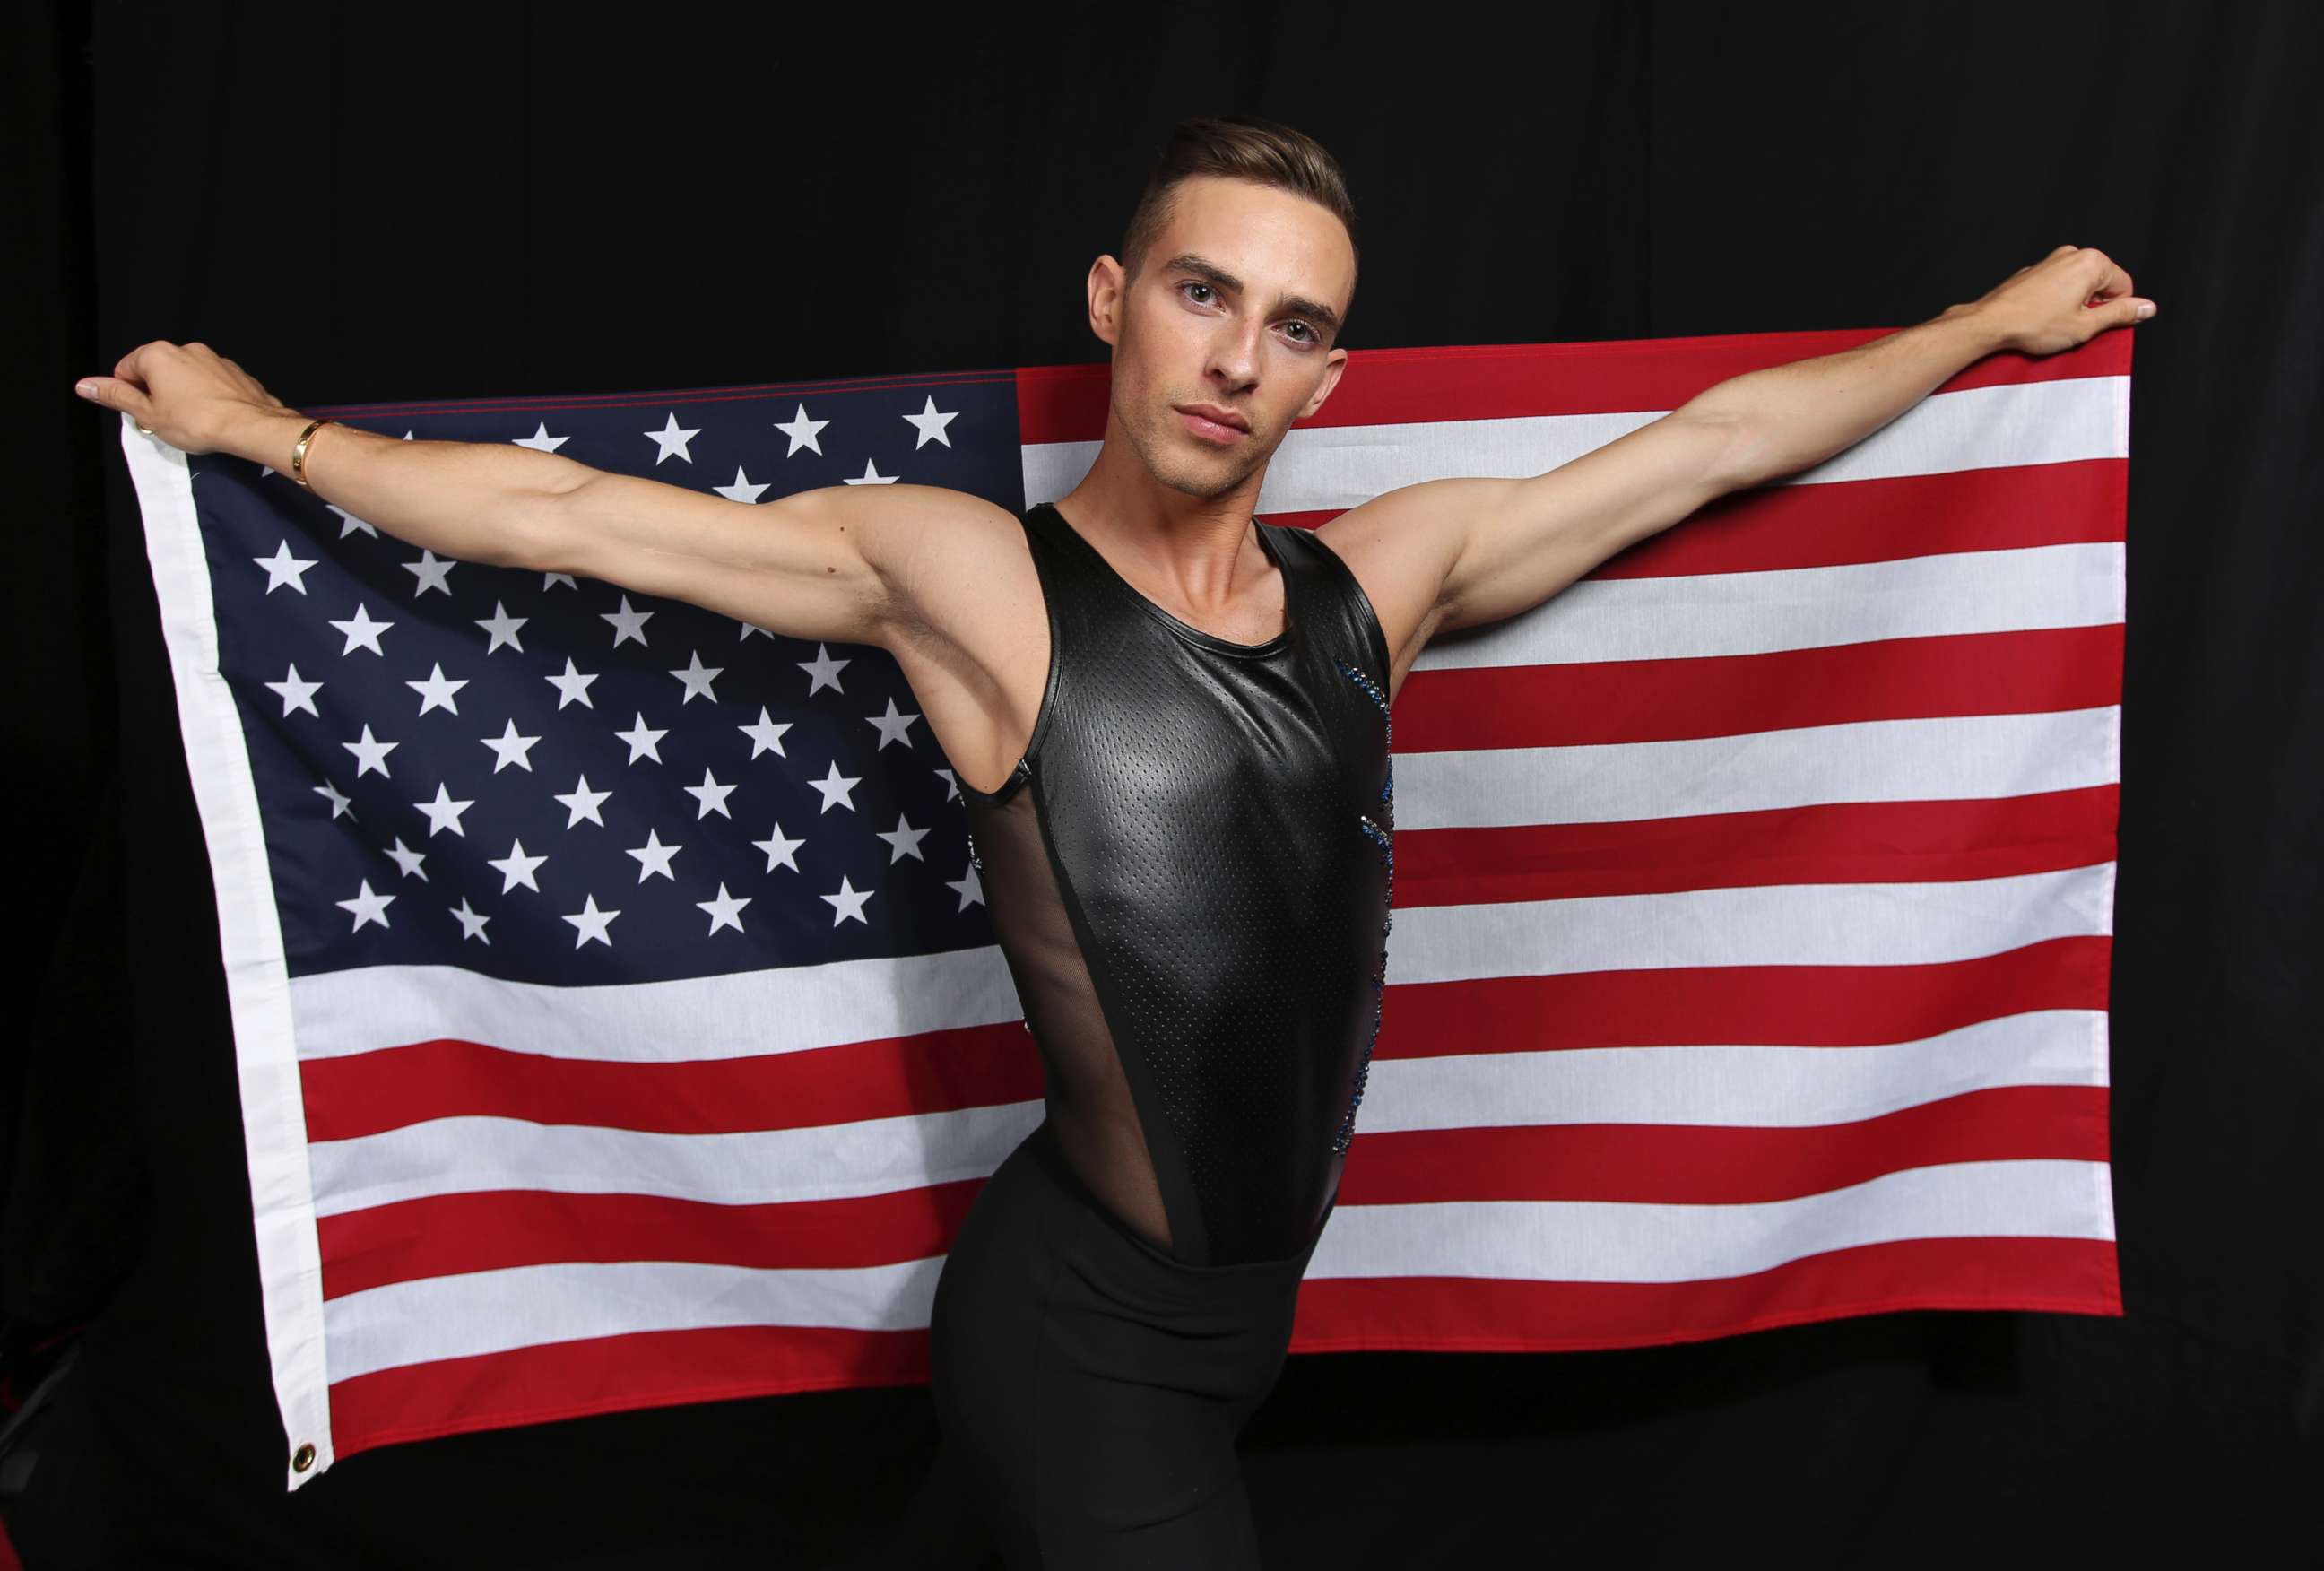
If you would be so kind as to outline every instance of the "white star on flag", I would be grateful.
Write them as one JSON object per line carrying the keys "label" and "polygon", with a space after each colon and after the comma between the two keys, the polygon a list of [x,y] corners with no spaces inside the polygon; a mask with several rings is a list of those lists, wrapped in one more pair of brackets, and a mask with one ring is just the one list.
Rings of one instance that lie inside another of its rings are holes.
{"label": "white star on flag", "polygon": [[716,701],[711,684],[723,671],[724,668],[706,668],[701,664],[698,651],[692,652],[687,669],[671,670],[669,674],[682,682],[687,689],[680,704],[690,702],[698,696]]}
{"label": "white star on flag", "polygon": [[898,743],[908,748],[910,744],[908,728],[912,722],[921,717],[917,714],[899,714],[892,696],[888,698],[884,716],[865,716],[868,723],[880,731],[880,740],[875,750],[883,750],[891,743]]}
{"label": "white star on flag", "polygon": [[817,658],[814,661],[796,662],[801,670],[807,671],[812,679],[807,698],[827,685],[836,691],[844,691],[837,673],[853,661],[846,659],[832,659],[825,643],[817,642]]}
{"label": "white star on flag", "polygon": [[429,678],[424,680],[407,680],[404,684],[420,694],[423,700],[419,713],[423,716],[438,707],[455,715],[458,713],[454,695],[467,684],[467,679],[453,679],[446,678],[439,662],[433,665]]}
{"label": "white star on flag", "polygon": [[496,774],[512,763],[530,772],[530,749],[540,741],[540,736],[519,735],[512,717],[506,722],[503,736],[480,738],[482,744],[494,752],[495,757],[493,772]]}
{"label": "white star on flag", "polygon": [[862,777],[841,777],[836,760],[831,763],[825,779],[806,782],[823,795],[821,811],[827,812],[834,805],[848,807],[853,811],[852,788],[861,781]]}
{"label": "white star on flag", "polygon": [[358,762],[357,778],[374,770],[384,778],[390,776],[385,762],[385,754],[401,744],[394,742],[383,742],[374,740],[370,725],[365,723],[360,741],[340,744],[355,756]]}
{"label": "white star on flag", "polygon": [[618,910],[600,910],[591,894],[586,899],[585,909],[582,912],[565,915],[562,919],[576,928],[576,949],[592,940],[612,947],[607,929],[611,920],[622,914]]}
{"label": "white star on flag", "polygon": [[785,838],[779,822],[773,827],[770,839],[752,842],[754,847],[766,852],[768,858],[766,872],[771,873],[779,866],[788,866],[795,872],[799,870],[793,853],[805,843],[803,839]]}
{"label": "white star on flag", "polygon": [[641,758],[650,758],[658,762],[661,762],[656,744],[669,733],[666,729],[649,729],[641,714],[636,716],[631,730],[613,734],[630,746],[630,754],[627,762],[635,763]]}
{"label": "white star on flag", "polygon": [[265,686],[281,697],[283,704],[281,717],[286,717],[295,710],[301,710],[318,718],[319,715],[312,701],[312,695],[321,689],[324,684],[301,680],[296,666],[293,662],[288,666],[285,679],[281,682],[268,682]]}
{"label": "white star on flag", "polygon": [[365,879],[360,883],[358,895],[352,899],[335,902],[339,908],[352,912],[354,916],[353,929],[359,929],[367,923],[374,923],[384,929],[388,925],[384,912],[386,906],[396,898],[393,894],[374,894]]}
{"label": "white star on flag", "polygon": [[511,852],[503,858],[488,860],[486,864],[501,872],[504,880],[501,892],[506,894],[521,884],[538,892],[540,888],[533,873],[548,859],[545,855],[528,855],[524,851],[520,839],[512,842]]}
{"label": "white star on flag", "polygon": [[468,901],[464,897],[459,907],[453,910],[452,914],[462,923],[462,940],[477,939],[489,945],[491,940],[484,931],[485,924],[492,919],[489,916],[475,912],[470,909]]}
{"label": "white star on flag", "polygon": [[733,785],[720,785],[706,767],[701,785],[682,788],[689,794],[695,796],[698,803],[697,820],[714,812],[732,818],[725,804],[725,798],[737,788]]}
{"label": "white star on flag", "polygon": [[730,927],[738,933],[743,930],[738,917],[742,909],[752,902],[749,897],[737,898],[729,896],[726,885],[721,882],[716,901],[696,902],[698,907],[711,915],[710,934],[715,934],[723,927]]}
{"label": "white star on flag", "polygon": [[844,920],[853,919],[868,926],[868,919],[862,915],[862,906],[875,891],[855,891],[844,875],[838,893],[818,896],[835,906],[834,927]]}
{"label": "white star on flag", "polygon": [[570,703],[577,701],[586,707],[594,708],[594,703],[588,695],[588,687],[597,679],[596,674],[582,674],[577,671],[569,655],[566,660],[564,674],[548,676],[545,679],[558,688],[560,696],[557,707],[561,711]]}
{"label": "white star on flag", "polygon": [[438,559],[429,550],[423,550],[423,556],[420,560],[402,564],[407,570],[413,573],[417,580],[415,598],[433,589],[450,596],[452,593],[448,584],[448,574],[457,561],[451,559]]}
{"label": "white star on flag", "polygon": [[762,753],[771,751],[779,755],[787,755],[782,744],[783,735],[793,725],[791,722],[772,722],[765,706],[761,707],[758,721],[736,727],[753,741],[751,757],[754,759]]}
{"label": "white star on flag", "polygon": [[253,557],[253,560],[266,570],[268,578],[265,592],[269,594],[286,584],[303,595],[307,592],[303,580],[304,573],[317,565],[315,560],[294,559],[290,554],[286,538],[272,559]]}
{"label": "white star on flag", "polygon": [[622,595],[618,612],[600,614],[602,619],[613,624],[615,630],[613,647],[618,648],[626,641],[633,640],[641,646],[648,645],[642,631],[644,623],[656,614],[651,611],[632,611],[626,595]]}
{"label": "white star on flag", "polygon": [[529,618],[512,616],[497,598],[494,603],[494,615],[490,618],[475,619],[475,625],[485,630],[492,637],[486,653],[496,652],[504,643],[522,653],[522,646],[517,636],[518,631]]}
{"label": "white star on flag", "polygon": [[876,832],[876,837],[889,843],[891,848],[890,864],[907,855],[926,861],[919,848],[919,841],[930,833],[932,829],[912,829],[903,817],[899,816],[897,830],[887,832]]}
{"label": "white star on flag", "polygon": [[465,837],[465,831],[461,825],[461,814],[474,804],[471,800],[454,800],[449,798],[446,786],[440,783],[434,801],[413,804],[429,818],[429,836],[446,828]]}
{"label": "white star on flag", "polygon": [[675,882],[669,861],[683,845],[663,845],[659,841],[658,833],[650,828],[647,846],[629,849],[626,854],[638,859],[641,864],[639,882],[642,884],[649,876],[659,875]]}
{"label": "white star on flag", "polygon": [[423,882],[429,882],[421,865],[426,854],[408,849],[399,835],[385,854],[397,864],[402,877],[417,876]]}
{"label": "white star on flag", "polygon": [[956,890],[960,896],[958,910],[964,911],[971,903],[984,904],[980,878],[973,863],[965,868],[962,880],[947,881],[947,887]]}
{"label": "white star on flag", "polygon": [[613,794],[606,790],[591,790],[586,777],[579,776],[574,792],[556,795],[553,799],[567,807],[569,814],[566,827],[571,828],[585,820],[604,827],[597,809]]}
{"label": "white star on flag", "polygon": [[368,649],[373,654],[383,656],[384,652],[379,642],[380,634],[396,624],[392,622],[373,621],[365,606],[359,601],[353,619],[331,621],[330,625],[346,634],[346,642],[341,654],[351,654],[358,647]]}
{"label": "white star on flag", "polygon": [[938,414],[932,396],[927,397],[922,412],[916,414],[905,414],[901,418],[913,426],[918,433],[914,445],[915,452],[933,439],[948,448],[952,445],[945,429],[957,416],[957,411]]}
{"label": "white star on flag", "polygon": [[803,404],[799,403],[794,417],[789,422],[777,425],[773,428],[784,432],[790,441],[785,457],[795,456],[804,447],[818,455],[822,454],[817,433],[831,422],[827,420],[810,420]]}

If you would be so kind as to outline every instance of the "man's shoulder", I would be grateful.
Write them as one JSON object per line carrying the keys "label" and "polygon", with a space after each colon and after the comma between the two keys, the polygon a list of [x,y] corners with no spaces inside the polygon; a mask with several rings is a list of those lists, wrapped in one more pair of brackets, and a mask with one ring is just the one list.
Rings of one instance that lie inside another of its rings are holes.
{"label": "man's shoulder", "polygon": [[1394,691],[1442,618],[1441,594],[1459,554],[1466,521],[1497,481],[1452,478],[1416,483],[1392,490],[1344,511],[1314,529],[1315,537],[1344,562],[1372,605],[1391,653]]}
{"label": "man's shoulder", "polygon": [[1020,615],[1025,593],[1039,593],[1019,516],[1006,507],[973,494],[938,486],[899,485],[883,488],[884,499],[895,504],[881,510],[878,566],[901,614],[907,633],[936,636],[958,646],[979,652],[992,640],[990,633]]}
{"label": "man's shoulder", "polygon": [[975,494],[947,487],[915,484],[899,483],[881,487],[879,495],[893,505],[894,513],[926,524],[968,529],[1019,529],[1018,515],[1004,506]]}

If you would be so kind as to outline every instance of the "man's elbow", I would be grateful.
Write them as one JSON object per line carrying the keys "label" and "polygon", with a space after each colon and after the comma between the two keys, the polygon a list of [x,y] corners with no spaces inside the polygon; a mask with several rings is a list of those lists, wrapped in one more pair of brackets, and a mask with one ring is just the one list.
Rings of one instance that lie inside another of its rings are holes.
{"label": "man's elbow", "polygon": [[1701,465],[1702,489],[1705,500],[1761,484],[1777,472],[1770,467],[1776,461],[1765,425],[1741,411],[1712,408],[1695,411],[1679,411],[1704,431]]}

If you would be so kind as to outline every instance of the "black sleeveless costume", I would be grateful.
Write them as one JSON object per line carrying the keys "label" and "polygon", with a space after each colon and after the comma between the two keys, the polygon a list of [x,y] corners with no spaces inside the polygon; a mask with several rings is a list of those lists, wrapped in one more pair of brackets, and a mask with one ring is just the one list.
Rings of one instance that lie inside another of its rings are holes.
{"label": "black sleeveless costume", "polygon": [[1047,605],[1052,649],[1046,689],[1023,759],[997,792],[961,787],[989,910],[1045,1068],[1045,1120],[985,1182],[947,1253],[931,1318],[933,1393],[945,1439],[935,1469],[886,1551],[892,1564],[1063,1567],[1255,1566],[1259,1563],[1233,1439],[1281,1372],[1301,1277],[1332,1209],[1379,1025],[1392,892],[1389,652],[1373,607],[1345,563],[1311,531],[1253,521],[1259,542],[1283,574],[1287,625],[1262,644],[1240,645],[1185,624],[1137,591],[1048,504],[1019,514]]}

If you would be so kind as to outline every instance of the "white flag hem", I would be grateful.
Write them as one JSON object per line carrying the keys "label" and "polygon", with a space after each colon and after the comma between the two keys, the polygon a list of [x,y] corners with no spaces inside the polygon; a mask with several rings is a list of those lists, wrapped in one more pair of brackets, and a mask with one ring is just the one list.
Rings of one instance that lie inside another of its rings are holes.
{"label": "white flag hem", "polygon": [[326,1471],[333,1459],[319,1247],[313,1205],[301,1080],[294,1046],[286,963],[258,800],[234,698],[218,667],[214,604],[187,454],[140,431],[133,416],[123,414],[122,441],[143,519],[194,792],[215,883],[223,964],[232,1018],[270,1365],[290,1455],[285,1458],[287,1486],[294,1490]]}

